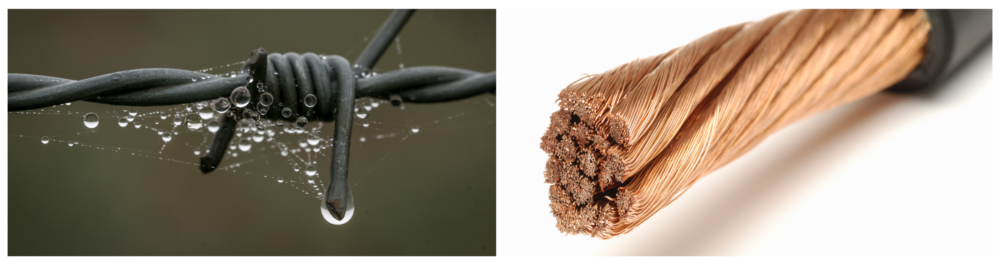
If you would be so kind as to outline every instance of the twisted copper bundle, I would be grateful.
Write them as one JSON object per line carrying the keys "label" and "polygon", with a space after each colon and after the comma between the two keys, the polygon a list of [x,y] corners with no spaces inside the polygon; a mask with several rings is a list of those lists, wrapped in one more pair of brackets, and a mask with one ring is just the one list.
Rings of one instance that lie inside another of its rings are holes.
{"label": "twisted copper bundle", "polygon": [[921,60],[930,25],[923,10],[802,10],[781,13],[762,20],[723,28],[661,55],[639,59],[599,74],[587,76],[569,85],[559,95],[560,110],[552,114],[550,127],[542,138],[541,148],[550,155],[546,166],[545,181],[550,184],[550,205],[560,231],[572,234],[587,234],[604,239],[629,232],[682,194],[698,179],[744,154],[774,132],[795,121],[875,93],[903,79]]}

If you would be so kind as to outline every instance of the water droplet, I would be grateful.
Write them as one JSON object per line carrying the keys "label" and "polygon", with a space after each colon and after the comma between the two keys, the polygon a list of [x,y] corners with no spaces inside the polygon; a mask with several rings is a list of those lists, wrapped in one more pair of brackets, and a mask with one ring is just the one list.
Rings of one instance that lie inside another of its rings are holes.
{"label": "water droplet", "polygon": [[230,74],[231,77],[235,77],[236,76],[236,72],[235,71],[231,71]]}
{"label": "water droplet", "polygon": [[229,98],[232,104],[239,108],[244,107],[249,104],[251,97],[250,93],[246,87],[241,86],[233,90]]}
{"label": "water droplet", "polygon": [[253,82],[254,78],[253,80],[253,76],[249,75],[248,75],[246,79],[248,84]]}
{"label": "water droplet", "polygon": [[281,113],[284,118],[289,118],[292,114],[292,110],[290,108],[286,107],[282,109]]}
{"label": "water droplet", "polygon": [[399,66],[400,69],[404,68],[404,64],[400,63]]}
{"label": "water droplet", "polygon": [[363,121],[362,124],[362,126],[366,128],[369,127],[369,122],[367,121]]}
{"label": "water droplet", "polygon": [[99,122],[99,118],[96,113],[91,112],[87,113],[84,117],[84,123],[87,128],[95,128],[98,126]]}
{"label": "water droplet", "polygon": [[269,93],[265,92],[261,94],[260,97],[259,103],[265,106],[269,106],[273,103],[274,99],[273,95]]}
{"label": "water droplet", "polygon": [[139,122],[135,122],[133,123],[135,128],[137,129],[141,127],[140,123]]}
{"label": "water droplet", "polygon": [[263,116],[263,114],[264,116],[269,109],[269,107],[268,106],[261,103],[258,103],[257,108],[259,114]]}
{"label": "water droplet", "polygon": [[310,165],[305,168],[305,173],[309,176],[313,176],[316,174],[316,170],[315,166],[311,165]]}
{"label": "water droplet", "polygon": [[258,82],[256,86],[259,90],[259,92],[263,92],[265,91],[264,88],[264,84],[262,82]]}
{"label": "water droplet", "polygon": [[301,169],[301,167],[296,163],[297,164],[293,164],[293,169],[295,172],[299,172]]}
{"label": "water droplet", "polygon": [[218,131],[220,126],[219,122],[215,120],[212,120],[207,123],[207,128],[210,132],[214,133]]}
{"label": "water droplet", "polygon": [[283,183],[284,181],[283,177],[278,177],[277,180],[278,183]]}
{"label": "water droplet", "polygon": [[223,97],[220,97],[212,102],[212,106],[215,111],[219,113],[224,113],[228,111],[230,109],[231,105],[229,100]]}
{"label": "water droplet", "polygon": [[133,121],[135,117],[131,115],[130,115],[126,117],[126,119],[128,122],[132,122]]}
{"label": "water droplet", "polygon": [[212,118],[214,114],[212,109],[206,106],[207,107],[203,107],[199,110],[198,114],[201,118],[205,120],[210,119]]}
{"label": "water droplet", "polygon": [[281,152],[281,156],[286,156],[288,155],[288,151],[286,150],[282,150]]}
{"label": "water droplet", "polygon": [[258,112],[251,111],[247,111],[250,113],[250,119],[252,119],[254,121],[259,121],[261,116],[260,115]]}
{"label": "water droplet", "polygon": [[414,133],[418,133],[419,131],[419,127],[416,125],[415,125],[411,128],[411,132]]}
{"label": "water droplet", "polygon": [[197,81],[197,77],[192,77],[191,80],[193,82]]}
{"label": "water droplet", "polygon": [[367,141],[366,140],[366,138],[364,137],[360,137],[360,141],[363,142]]}
{"label": "water droplet", "polygon": [[311,145],[315,146],[316,145],[320,142],[321,138],[316,134],[314,133],[312,133],[308,136],[307,141],[309,145]]}
{"label": "water droplet", "polygon": [[298,141],[298,145],[303,148],[307,146],[308,143],[307,143],[305,139],[299,139]]}
{"label": "water droplet", "polygon": [[264,137],[264,133],[262,131],[258,131],[252,136],[252,140],[255,142],[259,143],[263,141]]}
{"label": "water droplet", "polygon": [[395,94],[394,94],[390,96],[390,104],[394,107],[399,107],[402,103],[402,99],[399,95]]}
{"label": "water droplet", "polygon": [[[347,223],[352,217],[355,210],[355,207],[353,203],[353,195],[348,184],[346,187],[346,193],[343,197],[335,199],[334,201],[337,205],[331,205],[329,202],[331,198],[335,194],[327,194],[328,198],[325,200],[321,200],[321,214],[328,223],[335,225],[341,225]],[[331,207],[339,207],[342,206],[343,212],[336,212],[339,210]]]}
{"label": "water droplet", "polygon": [[43,136],[42,138],[41,136],[41,141],[43,144],[47,144],[49,142],[49,138],[47,136]]}
{"label": "water droplet", "polygon": [[162,119],[160,120],[165,120],[167,118],[167,114],[165,113],[161,113],[160,118]]}
{"label": "water droplet", "polygon": [[303,128],[308,125],[308,121],[306,117],[305,116],[302,116],[298,117],[295,123],[295,125],[299,128]]}
{"label": "water droplet", "polygon": [[311,108],[315,106],[317,102],[317,98],[312,94],[307,94],[303,100],[303,102],[306,106]]}
{"label": "water droplet", "polygon": [[250,150],[251,148],[251,141],[247,139],[241,139],[239,142],[238,146],[241,151],[246,152]]}
{"label": "water droplet", "polygon": [[[121,75],[120,75],[116,73],[114,74],[112,74],[111,79],[114,81],[119,81],[117,80],[121,79]],[[70,146],[72,146],[71,144]]]}
{"label": "water droplet", "polygon": [[[311,176],[307,179],[307,182],[310,184],[314,184],[315,182],[315,178]],[[308,173],[308,170],[307,171]]]}
{"label": "water droplet", "polygon": [[170,142],[172,138],[172,135],[168,132],[164,132],[161,136],[162,140],[165,142]]}
{"label": "water droplet", "polygon": [[71,147],[75,144],[72,142],[68,142],[68,146]]}
{"label": "water droplet", "polygon": [[367,109],[361,108],[356,111],[356,116],[361,119],[366,119],[368,116],[369,112]]}
{"label": "water droplet", "polygon": [[132,116],[136,116],[138,112],[137,111],[137,110],[133,108],[128,110],[128,114]]}
{"label": "water droplet", "polygon": [[179,117],[175,117],[173,120],[173,124],[176,126],[178,126],[182,124],[183,120]]}
{"label": "water droplet", "polygon": [[193,114],[188,114],[186,117],[186,122],[188,129],[192,130],[196,130],[200,129],[203,125],[203,119],[199,116],[201,115]]}
{"label": "water droplet", "polygon": [[118,123],[120,127],[124,127],[128,124],[128,120],[126,118],[123,118],[119,119]]}
{"label": "water droplet", "polygon": [[201,151],[200,153],[200,150],[196,150],[198,149],[194,150],[194,155],[200,155]]}

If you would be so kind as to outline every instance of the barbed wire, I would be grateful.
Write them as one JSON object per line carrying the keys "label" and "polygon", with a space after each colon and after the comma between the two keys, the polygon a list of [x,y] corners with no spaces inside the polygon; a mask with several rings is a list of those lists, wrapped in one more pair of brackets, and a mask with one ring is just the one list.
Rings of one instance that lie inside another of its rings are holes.
{"label": "barbed wire", "polygon": [[[259,112],[263,119],[296,121],[300,116],[310,120],[335,121],[330,180],[326,192],[327,209],[339,220],[343,219],[349,205],[353,200],[347,180],[350,139],[355,99],[367,97],[417,103],[430,103],[451,101],[486,93],[495,93],[496,72],[482,73],[463,69],[439,66],[412,67],[375,75],[369,70],[378,60],[412,14],[414,10],[394,10],[352,65],[342,56],[318,56],[312,53],[269,54],[262,48],[253,51],[238,73],[229,77],[220,77],[196,71],[160,68],[127,70],[79,80],[28,74],[8,74],[8,111],[15,111],[42,108],[80,100],[111,105],[150,106],[184,104],[230,97],[235,89],[245,85],[250,94],[250,102],[259,102],[263,94],[268,94],[276,104],[266,104],[255,110],[253,104],[231,110],[228,117],[223,117],[208,150],[200,159],[200,170],[207,174],[219,165],[235,132],[238,119],[242,116],[240,112]],[[312,107],[301,103],[311,94],[317,101]],[[281,113],[288,108],[292,113]]]}

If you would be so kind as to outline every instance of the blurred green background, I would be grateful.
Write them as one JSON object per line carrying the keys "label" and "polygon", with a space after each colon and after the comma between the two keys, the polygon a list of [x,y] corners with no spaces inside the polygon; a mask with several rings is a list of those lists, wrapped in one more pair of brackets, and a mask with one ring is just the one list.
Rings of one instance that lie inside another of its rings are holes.
{"label": "blurred green background", "polygon": [[[275,183],[273,175],[294,175],[285,159],[273,154],[251,153],[255,156],[274,155],[238,169],[273,176],[269,178],[219,171],[204,175],[193,165],[57,143],[41,144],[38,138],[44,135],[88,144],[164,152],[160,157],[198,163],[192,151],[205,139],[199,134],[180,134],[166,145],[151,131],[117,127],[116,118],[103,116],[96,130],[83,127],[80,115],[33,115],[8,113],[8,255],[495,255],[495,111],[492,94],[448,103],[420,105],[407,103],[405,110],[385,106],[373,109],[368,120],[378,123],[369,128],[354,125],[349,177],[357,209],[351,222],[341,226],[330,225],[319,216],[319,201],[286,184]],[[246,60],[251,49],[263,47],[269,51],[342,55],[352,62],[392,10],[8,10],[8,71],[78,79],[124,70],[142,68],[171,68],[197,70]],[[402,62],[406,67],[435,65],[464,68],[484,72],[495,71],[495,10],[417,10],[399,36],[401,53],[391,46],[374,68],[380,72],[396,70]],[[373,136],[396,129],[393,124],[422,124],[418,134],[375,141]],[[53,110],[90,112],[121,111],[124,107],[79,102]],[[329,147],[317,166],[321,178],[329,178]],[[139,107],[140,115],[166,107]],[[224,160],[222,166],[250,157]],[[333,136],[329,123],[322,132]],[[156,119],[145,119],[143,126]]]}

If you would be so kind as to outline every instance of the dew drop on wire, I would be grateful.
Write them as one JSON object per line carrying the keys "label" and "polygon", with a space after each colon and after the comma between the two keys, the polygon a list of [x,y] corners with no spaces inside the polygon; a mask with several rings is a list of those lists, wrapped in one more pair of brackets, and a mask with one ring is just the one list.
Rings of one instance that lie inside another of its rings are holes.
{"label": "dew drop on wire", "polygon": [[114,81],[119,81],[117,80],[121,79],[121,75],[120,75],[116,73],[114,74],[112,74],[111,79]]}
{"label": "dew drop on wire", "polygon": [[315,166],[311,165],[310,165],[305,168],[305,172],[307,175],[308,176],[313,176],[316,174],[316,170]]}
{"label": "dew drop on wire", "polygon": [[299,117],[298,117],[295,123],[296,126],[301,129],[302,128],[306,127],[308,125],[308,121],[306,117],[305,116],[301,116]]}
{"label": "dew drop on wire", "polygon": [[249,91],[246,87],[242,86],[233,90],[230,96],[230,99],[235,106],[239,108],[245,107],[250,102],[251,96]]}
{"label": "dew drop on wire", "polygon": [[411,132],[414,133],[418,133],[420,129],[419,128],[417,125],[415,125],[411,128]]}
{"label": "dew drop on wire", "polygon": [[98,115],[92,112],[88,113],[84,116],[84,123],[87,128],[95,128],[97,127],[99,123],[99,119]]}
{"label": "dew drop on wire", "polygon": [[269,106],[273,103],[274,99],[273,95],[267,92],[261,93],[259,103],[265,106]]}
{"label": "dew drop on wire", "polygon": [[224,113],[228,111],[229,110],[231,106],[230,102],[227,98],[221,97],[217,99],[212,103],[212,106],[216,112],[220,113]]}
{"label": "dew drop on wire", "polygon": [[120,118],[118,122],[118,124],[120,127],[124,127],[128,124],[128,120],[125,118]]}
{"label": "dew drop on wire", "polygon": [[45,144],[49,143],[49,138],[47,136],[43,136],[41,137],[41,141],[44,145]]}
{"label": "dew drop on wire", "polygon": [[402,103],[402,99],[399,95],[395,94],[394,94],[390,96],[390,104],[394,107],[399,107]]}
{"label": "dew drop on wire", "polygon": [[191,130],[196,130],[200,129],[203,125],[203,119],[199,116],[201,115],[193,114],[194,113],[186,115],[186,120],[187,128]]}
{"label": "dew drop on wire", "polygon": [[210,119],[212,118],[214,114],[212,108],[205,106],[207,107],[203,107],[199,110],[198,114],[201,118],[205,120]]}
{"label": "dew drop on wire", "polygon": [[248,75],[246,79],[248,84],[252,83],[254,79],[253,80],[253,76],[249,75]]}
{"label": "dew drop on wire", "polygon": [[219,122],[215,120],[212,120],[207,123],[207,128],[210,132],[214,133],[218,131],[220,126]]}
{"label": "dew drop on wire", "polygon": [[303,102],[306,106],[311,108],[315,106],[317,102],[317,98],[313,94],[309,94],[304,97]]}
{"label": "dew drop on wire", "polygon": [[238,146],[241,151],[246,152],[250,150],[251,148],[251,141],[248,139],[241,139],[239,142]]}
{"label": "dew drop on wire", "polygon": [[369,112],[368,110],[364,108],[361,108],[356,111],[356,116],[361,119],[366,119],[368,116]]}

